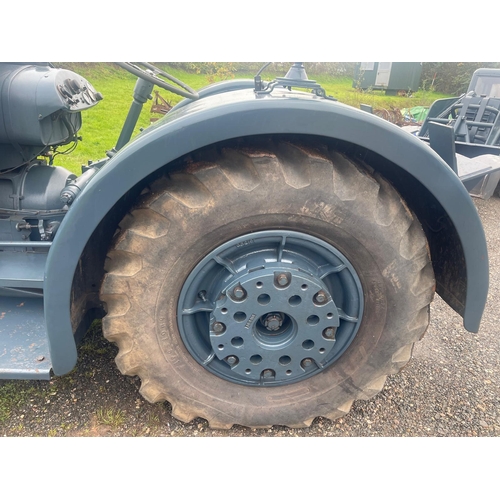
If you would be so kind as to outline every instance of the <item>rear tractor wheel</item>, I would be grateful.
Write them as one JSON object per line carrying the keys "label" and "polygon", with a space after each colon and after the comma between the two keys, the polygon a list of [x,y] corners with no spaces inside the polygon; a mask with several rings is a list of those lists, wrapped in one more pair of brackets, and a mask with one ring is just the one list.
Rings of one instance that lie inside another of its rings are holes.
{"label": "rear tractor wheel", "polygon": [[122,373],[141,377],[141,394],[151,402],[169,400],[174,417],[186,422],[203,416],[213,428],[228,428],[235,424],[260,428],[277,424],[298,427],[309,426],[315,417],[337,418],[348,412],[354,400],[370,398],[381,390],[387,376],[400,370],[409,361],[413,344],[422,337],[427,327],[434,283],[425,237],[419,224],[390,184],[366,166],[336,151],[276,141],[264,149],[222,148],[218,153],[190,163],[155,182],[138,206],[122,220],[120,233],[107,259],[107,272],[101,292],[108,311],[103,323],[105,337],[119,345],[117,364]]}

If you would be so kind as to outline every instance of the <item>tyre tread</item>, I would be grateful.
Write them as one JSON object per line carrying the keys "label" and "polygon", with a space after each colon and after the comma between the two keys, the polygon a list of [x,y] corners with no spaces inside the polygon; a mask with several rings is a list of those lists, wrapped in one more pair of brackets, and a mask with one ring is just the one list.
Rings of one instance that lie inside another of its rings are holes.
{"label": "tyre tread", "polygon": [[[391,185],[368,167],[339,152],[321,147],[298,146],[283,141],[276,142],[271,149],[239,148],[225,147],[216,162],[193,162],[188,164],[187,171],[175,172],[155,182],[141,200],[141,208],[133,210],[123,219],[116,249],[110,251],[100,299],[107,304],[108,315],[103,320],[104,335],[107,339],[118,344],[119,352],[116,361],[121,372],[128,375],[139,375],[141,379],[141,394],[152,403],[166,399],[172,404],[172,416],[184,422],[200,417],[207,419],[211,427],[225,429],[237,424],[255,428],[271,426],[250,415],[237,420],[232,415],[220,412],[209,405],[201,405],[156,384],[156,379],[147,372],[148,356],[125,328],[127,321],[134,326],[138,307],[124,291],[141,272],[136,263],[141,260],[140,245],[136,243],[134,253],[129,253],[134,246],[131,242],[142,238],[168,240],[170,228],[173,220],[182,225],[185,212],[203,212],[214,204],[214,191],[216,187],[237,197],[237,191],[254,192],[260,185],[283,181],[293,189],[309,188],[313,183],[312,168],[319,168],[330,172],[332,195],[351,205],[359,199],[359,215],[368,214],[382,229],[390,226],[394,247],[408,264],[413,281],[409,287],[415,299],[408,324],[401,326],[407,343],[401,346],[369,381],[356,391],[352,398],[326,410],[319,408],[307,418],[293,412],[273,423],[293,427],[308,427],[319,415],[333,420],[347,414],[355,399],[370,399],[382,390],[387,376],[398,372],[410,359],[414,343],[423,337],[429,322],[429,305],[432,300],[435,286],[428,249],[422,228]],[[235,169],[230,168],[231,162],[239,166]],[[401,286],[395,279],[393,286]],[[385,272],[392,273],[389,265]],[[151,223],[149,217],[160,224]]]}

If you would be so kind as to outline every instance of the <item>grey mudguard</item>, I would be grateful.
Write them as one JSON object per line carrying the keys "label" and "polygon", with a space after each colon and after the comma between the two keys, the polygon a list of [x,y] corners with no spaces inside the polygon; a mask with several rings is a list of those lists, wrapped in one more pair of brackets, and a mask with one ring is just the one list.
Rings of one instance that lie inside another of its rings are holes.
{"label": "grey mudguard", "polygon": [[80,256],[89,238],[100,221],[120,198],[143,178],[181,156],[201,147],[232,138],[264,134],[305,134],[335,138],[361,146],[384,157],[408,172],[435,196],[449,216],[455,227],[463,247],[467,272],[467,289],[464,316],[464,327],[471,331],[477,331],[486,300],[488,285],[488,261],[484,232],[476,209],[462,183],[449,167],[423,142],[384,120],[342,104],[308,94],[275,89],[272,94],[256,95],[251,88],[209,96],[178,108],[146,130],[111,159],[94,177],[66,215],[55,238],[47,260],[44,292],[46,325],[50,341],[54,373],[62,374],[72,369],[77,360],[70,317],[70,303],[72,280]]}

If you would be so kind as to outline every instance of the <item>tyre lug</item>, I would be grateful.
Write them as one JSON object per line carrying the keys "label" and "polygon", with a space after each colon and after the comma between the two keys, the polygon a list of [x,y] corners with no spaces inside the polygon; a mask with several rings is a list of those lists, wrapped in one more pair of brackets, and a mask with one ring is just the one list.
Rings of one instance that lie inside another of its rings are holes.
{"label": "tyre lug", "polygon": [[328,298],[327,294],[324,291],[320,291],[315,295],[313,300],[318,304],[323,304],[327,302]]}
{"label": "tyre lug", "polygon": [[335,335],[335,328],[331,327],[328,327],[323,330],[322,335],[325,339],[329,340],[334,339]]}
{"label": "tyre lug", "polygon": [[214,333],[220,334],[224,332],[225,330],[225,326],[223,323],[219,322],[216,322],[212,324],[212,329]]}

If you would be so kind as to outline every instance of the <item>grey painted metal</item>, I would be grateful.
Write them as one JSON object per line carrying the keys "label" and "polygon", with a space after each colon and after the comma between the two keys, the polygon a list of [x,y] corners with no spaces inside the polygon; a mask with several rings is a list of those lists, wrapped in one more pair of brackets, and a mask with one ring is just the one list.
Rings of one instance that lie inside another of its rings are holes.
{"label": "grey painted metal", "polygon": [[231,138],[262,134],[308,134],[335,138],[362,146],[384,157],[409,173],[439,200],[457,230],[465,256],[467,272],[467,290],[463,325],[470,331],[477,331],[487,295],[488,281],[488,264],[486,242],[479,216],[467,192],[458,178],[440,157],[421,141],[380,118],[339,103],[298,92],[276,91],[270,95],[258,96],[251,90],[241,90],[207,97],[186,105],[169,114],[146,130],[113,157],[92,179],[85,190],[72,206],[57,233],[47,261],[45,281],[45,311],[47,327],[51,340],[54,370],[58,374],[71,370],[76,360],[76,350],[71,330],[70,311],[70,297],[72,278],[83,248],[99,222],[124,193],[146,176],[175,159],[198,148]]}
{"label": "grey painted metal", "polygon": [[[204,98],[213,95],[221,94],[238,90],[249,89],[253,89],[255,86],[255,81],[251,79],[237,79],[233,80],[228,80],[214,83],[198,91],[199,97]],[[191,103],[192,99],[184,99],[172,108],[169,113],[171,113]],[[266,84],[266,81],[261,83]]]}
{"label": "grey painted metal", "polygon": [[468,191],[473,196],[488,200],[493,194],[500,180],[500,156],[488,154],[482,155],[472,159],[457,153],[456,157],[459,177]]}
{"label": "grey painted metal", "polygon": [[[17,143],[23,145],[39,145],[58,144],[69,138],[69,131],[62,126],[59,130],[45,120],[59,111],[65,111],[69,114],[73,114],[96,105],[101,97],[95,90],[88,81],[71,71],[67,70],[27,65],[7,64],[2,64],[0,71],[0,87],[3,113],[11,118],[0,123],[0,143]],[[78,115],[78,119],[73,125],[78,130],[81,120]],[[55,115],[53,121],[59,119]],[[70,86],[76,86],[74,91]]]}
{"label": "grey painted metal", "polygon": [[363,291],[359,277],[347,258],[337,248],[315,237],[294,231],[269,230],[243,235],[226,242],[210,252],[189,275],[181,290],[177,315],[180,334],[187,348],[200,365],[224,379],[244,385],[261,386],[278,386],[296,382],[317,374],[331,365],[342,355],[353,340],[359,328],[363,314]]}
{"label": "grey painted metal", "polygon": [[1,253],[0,264],[0,289],[3,287],[14,287],[43,289],[45,264],[47,259],[47,253],[19,252],[5,251]]}
{"label": "grey painted metal", "polygon": [[50,352],[44,319],[43,298],[24,298],[0,297],[0,379],[50,379],[51,363]]}
{"label": "grey painted metal", "polygon": [[4,247],[5,248],[10,248],[14,247],[19,248],[48,248],[52,245],[52,241],[32,241],[29,240],[25,241],[0,241],[0,248]]}
{"label": "grey painted metal", "polygon": [[133,91],[133,100],[115,148],[118,152],[126,143],[128,143],[133,133],[144,104],[151,98],[151,93],[154,86],[151,82],[143,80],[142,78],[138,78]]}
{"label": "grey painted metal", "polygon": [[453,128],[439,123],[429,123],[429,140],[431,148],[438,153],[441,158],[449,165],[456,174],[458,173],[457,167],[455,147],[454,132]]}
{"label": "grey painted metal", "polygon": [[490,97],[500,97],[500,68],[478,68],[473,74],[468,88],[468,92],[473,91],[479,95],[485,94]]}
{"label": "grey painted metal", "polygon": [[316,95],[336,101],[336,98],[326,95],[326,91],[314,80],[309,80],[302,62],[297,62],[290,68],[285,77],[281,78],[277,77],[266,85],[265,86],[258,76],[255,77],[255,91],[257,95],[263,94],[272,93],[275,87],[285,87],[291,90],[291,88],[309,89]]}
{"label": "grey painted metal", "polygon": [[[499,146],[500,128],[500,98],[478,96],[471,90],[468,94],[464,94],[457,98],[450,98],[438,100],[433,103],[425,120],[417,135],[422,138],[426,138],[429,134],[431,123],[444,124],[450,124],[453,128],[456,142],[493,146]],[[500,90],[500,76],[497,85]]]}

